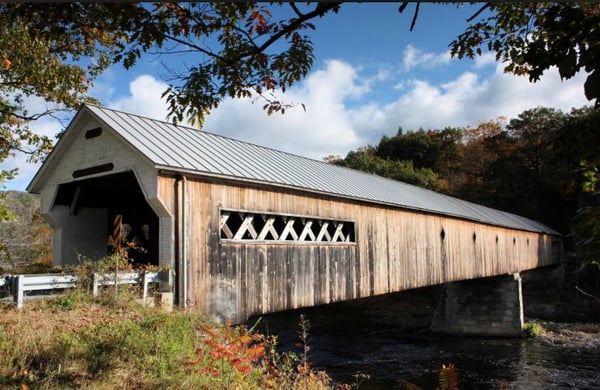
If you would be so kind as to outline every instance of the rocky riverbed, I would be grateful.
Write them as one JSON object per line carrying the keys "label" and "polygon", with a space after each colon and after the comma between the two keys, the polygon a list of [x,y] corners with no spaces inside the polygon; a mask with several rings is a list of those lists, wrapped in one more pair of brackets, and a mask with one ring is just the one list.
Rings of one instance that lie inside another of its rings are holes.
{"label": "rocky riverbed", "polygon": [[[570,323],[560,322],[540,321],[539,323],[544,330],[542,334],[536,337],[537,340],[548,345],[578,350],[587,349],[591,350],[596,349],[600,352],[600,324],[594,323]],[[599,374],[600,376],[600,367]]]}

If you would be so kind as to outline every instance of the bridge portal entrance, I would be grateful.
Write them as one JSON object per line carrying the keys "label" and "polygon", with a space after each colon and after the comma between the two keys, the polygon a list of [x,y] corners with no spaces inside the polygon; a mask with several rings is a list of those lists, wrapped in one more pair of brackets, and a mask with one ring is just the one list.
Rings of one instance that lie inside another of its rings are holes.
{"label": "bridge portal entrance", "polygon": [[54,240],[61,243],[62,248],[55,248],[55,262],[62,264],[76,264],[82,258],[97,259],[112,253],[115,230],[115,218],[121,216],[123,240],[132,246],[127,252],[132,265],[159,265],[159,219],[146,200],[133,172],[129,171],[62,184],[59,186],[51,213],[55,222],[55,234],[62,234],[62,240]]}

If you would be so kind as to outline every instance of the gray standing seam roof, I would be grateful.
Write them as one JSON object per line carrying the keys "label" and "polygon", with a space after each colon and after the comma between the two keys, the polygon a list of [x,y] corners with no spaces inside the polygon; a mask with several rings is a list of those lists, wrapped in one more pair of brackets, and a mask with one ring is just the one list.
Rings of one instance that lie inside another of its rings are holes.
{"label": "gray standing seam roof", "polygon": [[289,187],[336,196],[459,218],[507,228],[559,235],[556,231],[541,223],[521,216],[479,205],[405,183],[268,148],[195,129],[92,105],[86,104],[81,109],[87,108],[100,120],[108,125],[125,140],[154,163],[157,168],[187,171],[205,175],[215,175],[248,180]]}

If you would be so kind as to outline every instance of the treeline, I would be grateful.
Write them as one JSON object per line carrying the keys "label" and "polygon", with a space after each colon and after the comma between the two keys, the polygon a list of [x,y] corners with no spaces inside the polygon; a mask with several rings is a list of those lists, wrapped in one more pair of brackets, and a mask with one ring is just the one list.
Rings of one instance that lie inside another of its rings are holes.
{"label": "treeline", "polygon": [[[597,168],[600,161],[600,110],[589,107],[574,109],[568,114],[552,108],[539,107],[522,112],[516,119],[505,120],[501,119],[480,123],[477,127],[457,128],[449,127],[439,130],[404,131],[401,127],[394,137],[383,136],[377,145],[365,146],[348,153],[345,158],[327,157],[329,162],[410,183],[483,205],[515,213],[543,222],[567,236],[567,249],[572,249],[577,241],[587,240],[587,250],[591,250],[590,242],[600,241],[600,221],[593,219],[593,209],[600,217],[594,201]],[[574,231],[579,231],[579,237],[571,236]]]}
{"label": "treeline", "polygon": [[28,273],[48,271],[52,264],[52,229],[49,224],[44,221],[40,213],[40,197],[36,195],[20,191],[0,191],[0,275],[6,273]]}

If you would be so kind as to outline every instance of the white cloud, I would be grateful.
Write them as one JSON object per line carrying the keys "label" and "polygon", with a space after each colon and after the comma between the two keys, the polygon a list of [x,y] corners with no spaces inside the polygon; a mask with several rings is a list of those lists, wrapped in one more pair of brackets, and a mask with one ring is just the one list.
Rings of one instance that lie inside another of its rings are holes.
{"label": "white cloud", "polygon": [[327,60],[324,69],[319,69],[312,73],[306,80],[300,90],[300,94],[306,94],[310,96],[315,100],[314,103],[318,103],[321,101],[332,101],[341,102],[347,97],[357,97],[368,91],[368,87],[357,83],[358,76],[357,71],[348,64],[338,60]]}
{"label": "white cloud", "polygon": [[490,52],[486,52],[481,55],[474,58],[474,68],[476,69],[480,69],[487,66],[496,64],[496,56],[494,53]]}
{"label": "white cloud", "polygon": [[550,68],[542,78],[537,83],[531,83],[527,76],[517,76],[503,72],[504,64],[497,64],[495,72],[491,77],[478,84],[480,91],[468,101],[472,111],[480,113],[477,117],[470,115],[478,121],[492,119],[498,116],[516,117],[525,110],[541,106],[556,108],[568,112],[574,107],[580,107],[590,103],[585,97],[583,87],[586,77],[585,73],[580,73],[570,80],[561,80],[557,68]]}
{"label": "white cloud", "polygon": [[262,109],[262,103],[253,104],[251,100],[226,100],[207,117],[205,130],[270,147],[318,159],[330,154],[344,154],[359,144],[344,100],[358,97],[367,92],[368,88],[364,84],[359,82],[357,73],[350,65],[336,60],[326,61],[325,67],[312,72],[299,87],[292,88],[281,98],[289,102],[302,102],[306,108],[305,112],[299,105],[282,115],[278,113],[268,116]]}
{"label": "white cloud", "polygon": [[465,71],[453,80],[440,85],[433,85],[426,81],[415,79],[401,81],[402,88],[396,91],[396,97],[389,103],[371,101],[351,104],[354,98],[378,95],[377,88],[367,89],[358,71],[340,61],[328,61],[324,67],[311,73],[300,87],[292,89],[282,97],[288,101],[304,102],[307,108],[306,113],[299,108],[269,117],[262,111],[261,104],[252,104],[248,101],[227,100],[207,118],[206,129],[240,139],[318,159],[330,154],[345,155],[348,151],[364,145],[377,143],[383,134],[394,135],[400,126],[407,130],[476,125],[480,122],[494,119],[500,116],[515,117],[525,110],[539,106],[558,108],[566,112],[573,108],[587,104],[582,88],[585,75],[579,75],[572,80],[561,82],[557,72],[551,69],[537,84],[530,83],[527,78],[504,74],[502,65],[498,64],[494,73],[485,78],[474,72]]}
{"label": "white cloud", "polygon": [[[584,74],[580,74],[568,81],[561,81],[557,71],[552,69],[537,83],[530,83],[526,77],[519,77],[504,73],[502,64],[498,64],[494,73],[485,80],[473,72],[464,72],[453,81],[440,85],[433,85],[423,80],[412,80],[404,85],[396,99],[387,104],[353,111],[353,117],[361,116],[352,123],[379,127],[381,133],[393,135],[399,126],[407,130],[438,128],[449,126],[461,126],[476,125],[481,122],[494,119],[500,116],[515,117],[525,110],[541,106],[557,108],[567,112],[573,108],[589,104],[583,93]],[[356,126],[355,130],[359,133],[364,133],[367,129]]]}
{"label": "white cloud", "polygon": [[115,109],[140,115],[159,120],[166,120],[168,113],[168,108],[166,103],[166,99],[161,99],[161,94],[167,89],[168,85],[149,75],[140,75],[129,83],[129,96],[121,97],[115,100],[109,101],[108,107]]}
{"label": "white cloud", "polygon": [[406,72],[418,67],[431,68],[449,63],[451,61],[450,50],[442,53],[426,53],[419,49],[409,44],[404,51],[403,56],[403,65]]}

